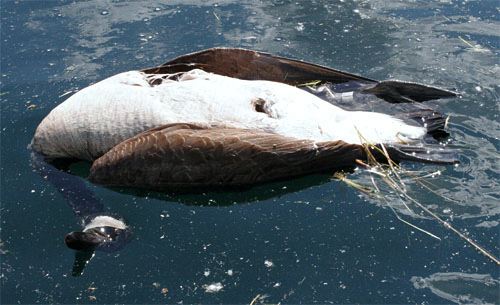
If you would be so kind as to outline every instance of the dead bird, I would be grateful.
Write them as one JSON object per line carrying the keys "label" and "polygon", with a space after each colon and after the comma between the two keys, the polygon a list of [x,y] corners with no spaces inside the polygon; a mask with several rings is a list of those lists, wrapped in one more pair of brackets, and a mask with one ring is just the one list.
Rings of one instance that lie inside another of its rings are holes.
{"label": "dead bird", "polygon": [[334,104],[340,99],[353,99],[357,96],[379,99],[392,104],[421,102],[433,99],[455,97],[455,92],[418,84],[395,81],[379,81],[301,61],[279,57],[255,51],[229,48],[214,48],[182,56],[157,67],[120,73],[81,90],[53,109],[36,129],[31,148],[48,159],[69,158],[93,161],[89,179],[95,183],[112,186],[127,186],[160,190],[195,187],[230,186],[247,185],[332,170],[354,165],[356,160],[366,158],[363,143],[384,145],[394,161],[409,160],[445,164],[457,162],[455,153],[439,144],[426,141],[430,136],[445,134],[445,117],[434,110],[422,107],[408,115],[399,116],[373,111],[349,111]]}

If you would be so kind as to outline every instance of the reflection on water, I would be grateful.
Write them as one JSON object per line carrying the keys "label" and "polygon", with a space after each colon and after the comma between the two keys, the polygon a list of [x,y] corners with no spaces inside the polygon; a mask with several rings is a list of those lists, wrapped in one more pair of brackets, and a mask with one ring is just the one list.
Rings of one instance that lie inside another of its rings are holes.
{"label": "reflection on water", "polygon": [[497,304],[499,300],[500,281],[493,279],[490,275],[458,273],[435,273],[426,278],[418,277],[412,277],[411,281],[417,289],[429,288],[435,294],[449,301],[460,304]]}
{"label": "reflection on water", "polygon": [[[258,295],[266,302],[306,303],[499,303],[497,268],[424,215],[404,215],[414,223],[442,237],[440,243],[399,223],[383,204],[365,196],[339,182],[314,178],[263,186],[238,194],[224,193],[182,198],[104,189],[86,183],[110,210],[123,215],[134,231],[134,239],[122,252],[96,255],[81,278],[71,278],[73,253],[64,247],[62,236],[78,227],[74,217],[57,191],[30,169],[27,147],[40,120],[72,92],[115,73],[157,65],[181,54],[215,46],[236,46],[256,49],[326,65],[377,79],[400,79],[431,84],[459,91],[462,97],[428,103],[451,116],[450,127],[455,146],[463,148],[459,167],[406,164],[408,170],[442,171],[441,175],[430,180],[440,197],[412,183],[408,186],[412,195],[495,253],[499,255],[500,175],[499,75],[500,23],[497,1],[311,1],[303,2],[278,0],[269,2],[243,1],[91,1],[3,1],[1,19],[1,190],[2,236],[0,241],[2,296],[3,303],[100,303],[123,302],[132,303],[189,302],[248,303]],[[367,176],[357,171],[350,178],[365,183]],[[206,287],[222,287],[218,292],[206,293]],[[181,204],[193,200],[203,206]]]}

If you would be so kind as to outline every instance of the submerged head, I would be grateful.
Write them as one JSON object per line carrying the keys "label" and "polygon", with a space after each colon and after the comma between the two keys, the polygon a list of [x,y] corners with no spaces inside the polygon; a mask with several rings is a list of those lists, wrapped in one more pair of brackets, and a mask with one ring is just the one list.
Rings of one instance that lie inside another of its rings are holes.
{"label": "submerged head", "polygon": [[75,250],[82,251],[100,250],[107,251],[114,251],[120,249],[127,243],[130,238],[131,234],[130,230],[123,221],[109,216],[97,216],[88,223],[82,231],[69,232],[65,237],[65,242],[68,247]]}

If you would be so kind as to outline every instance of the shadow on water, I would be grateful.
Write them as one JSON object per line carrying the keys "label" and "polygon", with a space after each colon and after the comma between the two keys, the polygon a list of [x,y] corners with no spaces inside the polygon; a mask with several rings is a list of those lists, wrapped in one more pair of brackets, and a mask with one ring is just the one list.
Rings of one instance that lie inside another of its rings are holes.
{"label": "shadow on water", "polygon": [[[201,188],[191,189],[183,189],[182,192],[177,191],[167,191],[163,192],[143,190],[135,188],[121,188],[113,187],[107,188],[118,193],[144,199],[155,199],[161,201],[178,203],[188,206],[211,207],[219,207],[230,206],[239,204],[256,203],[274,198],[279,198],[288,194],[295,193],[308,188],[321,185],[331,181],[331,175],[319,175],[311,175],[280,181],[265,183],[252,186],[213,189],[215,188],[205,189]],[[86,268],[94,257],[99,253],[103,251],[112,253],[123,248],[130,241],[130,237],[133,233],[127,229],[128,238],[113,242],[115,245],[109,248],[99,249],[96,254],[96,249],[78,250],[74,252],[74,260],[71,274],[75,277],[82,276]],[[78,161],[66,159],[59,159],[51,162],[52,165],[59,170],[68,174],[66,181],[70,183],[68,186],[77,179],[86,179],[89,174],[91,163],[84,161]],[[346,168],[345,171],[353,169]],[[71,208],[75,209],[75,205]]]}
{"label": "shadow on water", "polygon": [[[185,205],[206,206],[226,206],[253,202],[257,202],[274,198],[278,198],[287,194],[294,193],[314,186],[318,186],[327,183],[331,181],[332,174],[316,174],[278,181],[270,182],[251,186],[211,188],[206,188],[200,187],[180,190],[167,190],[163,192],[124,187],[106,187],[109,189],[119,193],[144,198],[152,198],[164,201],[180,203]],[[60,169],[66,171],[71,174],[85,179],[88,177],[91,163],[82,161],[75,162],[72,160],[59,160],[54,165]],[[352,168],[346,168],[338,171],[352,171]]]}

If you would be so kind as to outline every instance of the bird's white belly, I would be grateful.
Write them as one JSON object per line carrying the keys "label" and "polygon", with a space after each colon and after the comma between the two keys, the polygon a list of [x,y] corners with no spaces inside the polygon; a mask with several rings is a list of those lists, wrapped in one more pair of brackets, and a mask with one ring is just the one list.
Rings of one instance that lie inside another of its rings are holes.
{"label": "bird's white belly", "polygon": [[203,80],[196,80],[168,83],[157,86],[151,86],[145,81],[143,73],[132,71],[117,75],[83,89],[55,108],[42,122],[37,129],[33,142],[33,148],[47,156],[55,158],[64,157],[92,160],[100,156],[120,142],[148,129],[171,123],[188,122],[209,124],[213,123],[229,125],[242,128],[269,128],[274,123],[266,115],[253,111],[250,104],[251,100],[250,91],[241,92]]}
{"label": "bird's white belly", "polygon": [[280,83],[265,81],[246,81],[208,73],[198,70],[194,70],[185,74],[182,81],[166,81],[161,84],[153,86],[149,84],[144,73],[136,71],[121,73],[86,88],[74,95],[54,109],[42,122],[37,129],[33,142],[33,148],[49,157],[69,157],[92,160],[100,156],[120,142],[148,129],[171,123],[189,123],[222,124],[240,128],[259,129],[301,139],[309,139],[318,141],[341,140],[352,143],[361,143],[359,132],[369,141],[377,143],[387,143],[396,140],[398,132],[410,138],[416,138],[426,133],[422,128],[409,126],[384,114],[361,112],[357,113],[345,111],[322,100],[315,96],[300,89]]}

